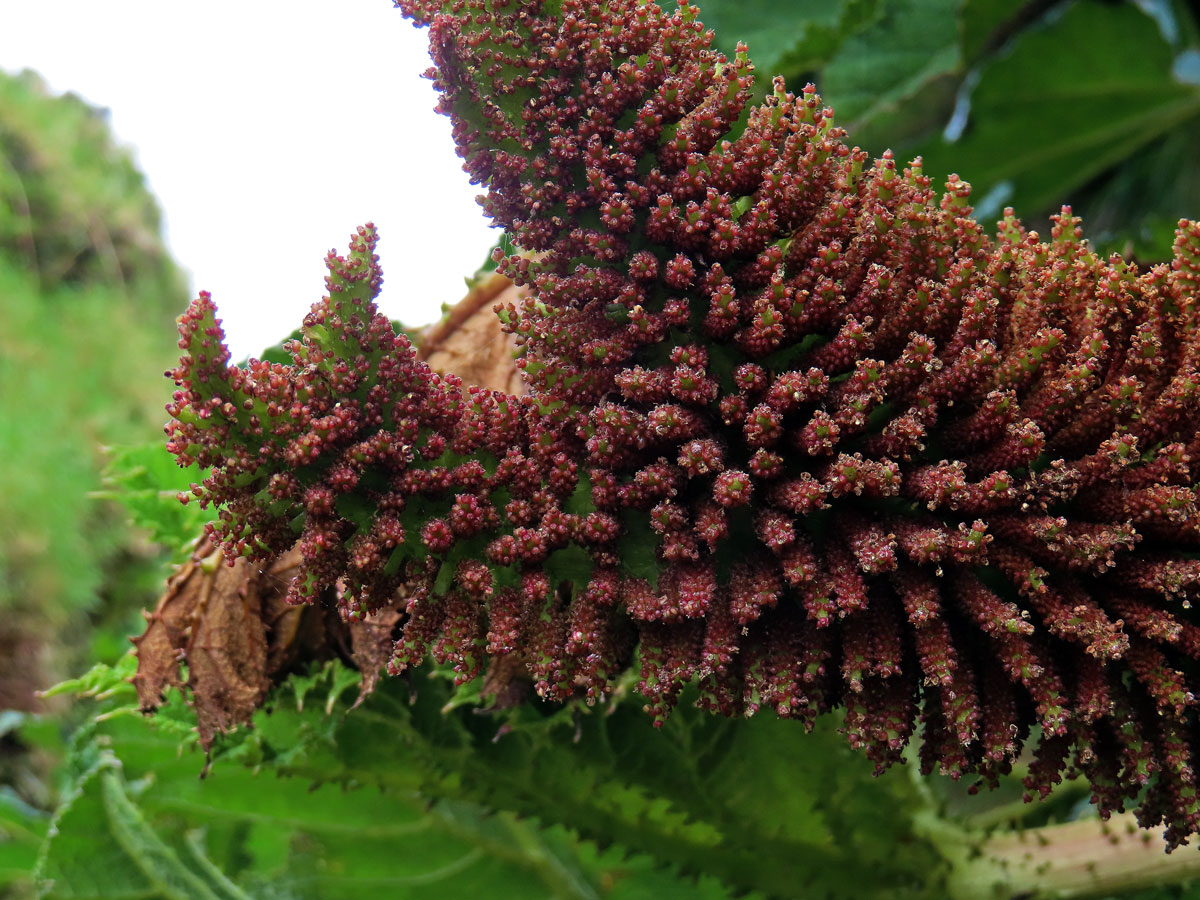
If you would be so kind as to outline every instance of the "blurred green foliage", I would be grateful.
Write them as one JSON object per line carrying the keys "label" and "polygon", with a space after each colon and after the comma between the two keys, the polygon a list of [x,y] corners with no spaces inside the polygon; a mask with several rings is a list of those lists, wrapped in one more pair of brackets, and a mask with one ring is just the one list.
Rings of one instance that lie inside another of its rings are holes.
{"label": "blurred green foliage", "polygon": [[114,143],[105,114],[73,96],[52,97],[36,74],[11,76],[0,73],[0,317],[5,323],[0,337],[0,485],[0,707],[30,708],[33,690],[91,652],[84,615],[122,620],[156,588],[123,513],[90,495],[102,487],[103,445],[146,439],[161,417],[163,368],[172,360],[172,318],[185,302],[182,278],[161,243],[159,211],[128,151]]}
{"label": "blurred green foliage", "polygon": [[[0,312],[6,325],[0,340],[0,382],[13,388],[0,395],[0,452],[8,464],[0,468],[0,519],[9,538],[0,543],[0,608],[24,614],[37,611],[43,626],[53,629],[67,624],[71,612],[92,607],[105,581],[105,570],[131,539],[113,510],[88,495],[101,487],[102,444],[145,436],[161,393],[162,333],[144,327],[132,298],[108,286],[40,288],[28,274],[0,263]],[[121,340],[119,353],[104,335]]]}
{"label": "blurred green foliage", "polygon": [[[781,3],[758,0],[701,0],[701,14],[727,53],[744,40],[761,75],[784,74],[792,91],[812,80],[854,142],[877,155],[890,146],[902,162],[923,155],[926,172],[939,181],[954,171],[973,184],[978,217],[993,220],[1010,204],[1031,227],[1045,230],[1047,216],[1067,202],[1083,219],[1086,234],[1099,248],[1154,262],[1167,260],[1177,219],[1196,217],[1200,203],[1200,6],[1181,0],[809,0]],[[757,89],[765,91],[769,79],[761,78]]]}
{"label": "blurred green foliage", "polygon": [[106,111],[89,106],[76,95],[52,96],[38,75],[27,71],[12,76],[0,72],[0,254],[34,276],[43,287],[54,288],[64,284],[88,287],[102,285],[120,289],[130,298],[137,298],[142,316],[168,322],[178,313],[182,282],[162,243],[160,211],[129,151],[114,142]]}

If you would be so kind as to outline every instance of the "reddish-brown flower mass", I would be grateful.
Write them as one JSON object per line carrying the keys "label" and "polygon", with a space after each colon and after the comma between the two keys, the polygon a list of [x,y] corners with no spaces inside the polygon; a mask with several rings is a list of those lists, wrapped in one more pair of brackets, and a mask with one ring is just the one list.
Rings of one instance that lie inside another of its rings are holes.
{"label": "reddish-brown flower mass", "polygon": [[687,3],[671,15],[645,0],[399,0],[405,13],[430,29],[436,87],[486,211],[520,249],[498,263],[529,295],[497,311],[520,344],[527,399],[471,389],[432,374],[373,307],[380,280],[371,228],[360,229],[347,260],[330,255],[329,296],[307,317],[293,364],[232,368],[206,294],[185,314],[169,447],[211,471],[193,493],[221,509],[215,533],[231,556],[272,557],[299,540],[305,562],[291,590],[296,602],[338,601],[349,616],[378,606],[402,582],[417,583],[391,667],[396,672],[432,654],[473,678],[487,656],[518,655],[547,699],[600,698],[633,666],[651,714],[663,718],[690,683],[703,706],[727,715],[768,709],[806,721],[841,706],[849,740],[884,768],[919,734],[921,766],[994,783],[1030,739],[1037,744],[1026,787],[1036,796],[1074,770],[1089,779],[1102,814],[1136,801],[1144,825],[1163,823],[1173,844],[1200,828],[1194,759],[1200,623],[1191,603],[1200,592],[1200,517],[1192,468],[1200,457],[1200,224],[1181,222],[1173,265],[1147,269],[1093,254],[1065,209],[1045,244],[1007,212],[994,237],[970,216],[969,186],[955,177],[938,193],[915,161],[904,169],[849,145],[811,87],[793,96],[778,79],[764,105],[746,110],[754,71],[744,53],[724,59]]}

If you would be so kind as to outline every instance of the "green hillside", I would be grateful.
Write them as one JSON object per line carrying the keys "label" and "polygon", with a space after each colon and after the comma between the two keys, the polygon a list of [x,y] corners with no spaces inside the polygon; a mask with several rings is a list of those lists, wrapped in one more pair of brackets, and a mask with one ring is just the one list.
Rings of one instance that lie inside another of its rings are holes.
{"label": "green hillside", "polygon": [[162,244],[160,212],[128,150],[115,142],[105,114],[72,95],[52,96],[37,74],[26,72],[14,76],[0,73],[0,318],[0,481],[0,611],[0,707],[28,707],[33,689],[60,672],[64,654],[81,648],[83,615],[104,615],[113,572],[138,560],[121,513],[90,495],[102,489],[103,445],[146,439],[160,419],[165,387],[160,375],[171,359],[172,319],[185,301],[183,279]]}

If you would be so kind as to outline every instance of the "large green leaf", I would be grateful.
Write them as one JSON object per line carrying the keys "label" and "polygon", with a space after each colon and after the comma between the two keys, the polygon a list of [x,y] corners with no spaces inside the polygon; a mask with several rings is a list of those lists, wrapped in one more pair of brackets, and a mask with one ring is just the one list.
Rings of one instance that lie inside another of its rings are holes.
{"label": "large green leaf", "polygon": [[119,762],[111,752],[89,744],[84,755],[77,760],[80,769],[53,824],[51,842],[56,852],[43,857],[34,875],[49,900],[122,900],[126,898],[160,898],[164,900],[246,900],[243,893],[228,889],[211,865],[188,865],[158,834],[129,795]]}
{"label": "large green leaf", "polygon": [[[707,24],[715,29],[720,46],[730,54],[738,41],[746,41],[758,71],[766,75],[783,74],[794,91],[808,81],[815,81],[825,101],[836,109],[839,121],[850,126],[853,140],[877,153],[889,146],[902,147],[939,131],[948,117],[961,76],[957,10],[963,0],[843,0],[835,2],[768,3],[709,0],[701,10]],[[763,91],[770,81],[761,79],[758,86]]]}
{"label": "large green leaf", "polygon": [[[600,844],[581,839],[575,829],[509,812],[492,812],[470,798],[482,792],[455,786],[452,772],[471,752],[470,713],[442,715],[448,689],[444,680],[421,684],[422,700],[412,708],[393,691],[347,716],[342,698],[351,679],[346,669],[334,666],[279,692],[273,714],[260,716],[256,729],[231,736],[206,778],[198,778],[205,760],[180,729],[189,716],[177,699],[153,720],[144,720],[129,706],[118,705],[80,735],[71,763],[74,776],[36,874],[50,898],[192,898],[230,900],[273,897],[355,900],[382,890],[394,897],[708,898],[718,900],[731,895],[716,879],[682,876],[669,864],[621,843],[619,832]],[[113,679],[103,672],[78,684],[89,693]],[[540,774],[527,764],[518,769],[519,781],[536,784]]]}
{"label": "large green leaf", "polygon": [[778,4],[770,8],[731,0],[705,0],[702,13],[727,53],[739,39],[746,39],[760,71],[785,73],[793,88],[814,79],[854,141],[876,155],[890,146],[902,161],[924,154],[927,171],[940,180],[955,171],[976,185],[976,201],[984,218],[996,217],[1007,203],[1035,227],[1044,228],[1044,216],[1069,202],[1084,216],[1089,235],[1106,251],[1121,250],[1151,262],[1168,258],[1176,221],[1200,215],[1200,196],[1194,166],[1200,69],[1200,10],[1182,0],[1058,0],[1054,2],[995,0],[878,0],[872,3]]}
{"label": "large green leaf", "polygon": [[[101,815],[111,815],[94,759],[106,759],[138,814],[168,848],[153,847],[148,860],[173,872],[176,863],[217,890],[216,873],[251,896],[323,897],[360,897],[381,886],[397,897],[502,896],[605,897],[724,897],[744,894],[813,898],[847,896],[847,871],[856,866],[853,893],[861,897],[928,897],[944,873],[942,858],[914,829],[914,815],[929,806],[903,771],[875,780],[869,765],[828,725],[808,735],[800,725],[766,716],[736,722],[682,707],[658,730],[630,695],[596,708],[529,705],[487,715],[455,706],[449,680],[436,672],[417,672],[409,684],[391,678],[360,707],[349,712],[346,670],[334,666],[282,688],[253,727],[219,742],[208,777],[197,779],[205,760],[194,750],[177,751],[188,713],[177,700],[150,722],[122,706],[109,711],[79,745],[80,788],[60,816],[58,833],[48,842],[42,872],[48,876],[119,851],[97,837]],[[124,886],[146,876],[146,860],[124,848],[116,872]]]}
{"label": "large green leaf", "polygon": [[1080,0],[1060,16],[1024,30],[1014,41],[1010,52],[1000,54],[985,65],[971,94],[967,127],[957,142],[940,139],[923,148],[927,172],[940,176],[956,170],[975,185],[979,197],[999,187],[1006,201],[1029,217],[1073,196],[1091,179],[1200,115],[1200,88],[1177,81],[1172,74],[1174,55],[1153,20],[1133,5]]}
{"label": "large green leaf", "polygon": [[772,75],[783,74],[793,89],[800,87],[804,79],[811,78],[814,71],[829,62],[851,37],[877,20],[885,4],[884,0],[799,0],[783,4],[769,0],[743,0],[743,2],[712,2],[703,4],[702,13],[706,24],[715,30],[720,45],[728,55],[733,53],[738,42],[746,42],[758,72],[764,77],[759,86],[762,91]]}
{"label": "large green leaf", "polygon": [[962,55],[966,64],[972,64],[991,50],[996,49],[1013,28],[1018,27],[1024,17],[1046,5],[1035,0],[1023,0],[1019,3],[1012,0],[964,0],[960,14],[960,27]]}
{"label": "large green leaf", "polygon": [[1200,168],[1195,163],[1200,142],[1200,115],[1197,115],[1132,156],[1106,176],[1096,179],[1079,192],[1074,208],[1084,219],[1089,237],[1102,253],[1116,252],[1125,256],[1153,262],[1168,258],[1179,219],[1200,217]]}
{"label": "large green leaf", "polygon": [[829,102],[833,103],[842,123],[852,123],[870,120],[896,107],[935,79],[953,74],[959,66],[957,11],[961,0],[888,0],[880,21],[846,41],[836,56],[825,69],[818,85]]}
{"label": "large green leaf", "polygon": [[46,815],[23,801],[9,786],[0,787],[0,896],[4,896],[3,888],[8,885],[20,884],[25,881],[36,860],[38,850],[44,839],[48,824]]}

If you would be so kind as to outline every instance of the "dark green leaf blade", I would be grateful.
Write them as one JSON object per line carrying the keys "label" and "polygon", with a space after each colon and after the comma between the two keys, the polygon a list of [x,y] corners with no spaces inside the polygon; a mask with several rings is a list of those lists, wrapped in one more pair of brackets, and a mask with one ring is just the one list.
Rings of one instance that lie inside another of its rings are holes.
{"label": "dark green leaf blade", "polygon": [[899,105],[934,80],[955,73],[960,63],[957,16],[960,0],[892,0],[885,4],[882,18],[870,27],[848,39],[824,71],[818,85],[826,101],[835,107],[840,122],[853,131],[855,123],[868,121]]}
{"label": "dark green leaf blade", "polygon": [[[1021,32],[1008,53],[986,64],[971,95],[967,128],[958,141],[937,140],[921,148],[927,172],[941,178],[953,169],[972,180],[978,198],[1003,185],[1005,200],[1027,216],[1046,211],[1074,193],[1086,182],[1200,113],[1200,89],[1177,82],[1171,75],[1172,54],[1153,21],[1133,5],[1081,0],[1059,18]],[[999,210],[981,209],[987,217]]]}

